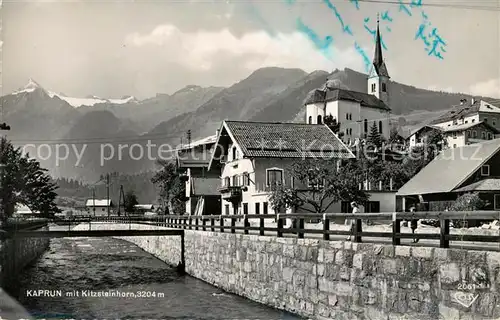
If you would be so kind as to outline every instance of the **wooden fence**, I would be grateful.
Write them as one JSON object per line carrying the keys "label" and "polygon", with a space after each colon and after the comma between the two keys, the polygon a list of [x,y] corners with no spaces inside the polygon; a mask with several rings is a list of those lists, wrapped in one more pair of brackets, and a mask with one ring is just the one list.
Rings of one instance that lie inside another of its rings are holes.
{"label": "wooden fence", "polygon": [[[143,223],[166,227],[193,230],[227,232],[234,233],[238,230],[248,235],[250,231],[258,231],[258,235],[274,235],[278,237],[292,234],[299,238],[303,238],[307,235],[320,234],[324,240],[330,240],[330,236],[351,236],[352,241],[361,243],[363,237],[391,239],[393,245],[401,245],[401,239],[419,239],[439,240],[440,247],[449,248],[450,241],[468,241],[477,242],[500,243],[500,231],[495,235],[473,234],[450,234],[450,221],[455,220],[465,221],[476,220],[500,220],[500,211],[487,211],[441,212],[432,211],[428,212],[367,213],[355,214],[349,213],[302,214],[230,215],[207,215],[203,216],[187,215],[161,215],[154,217],[135,216],[85,217],[76,217],[68,219],[59,219],[58,221],[72,224],[98,222],[129,223]],[[414,219],[431,219],[439,221],[439,233],[401,233],[401,222]],[[364,220],[375,221],[392,221],[392,232],[367,232],[362,230]],[[349,230],[330,230],[331,222],[345,219],[354,219],[353,227]],[[319,220],[322,227],[321,229],[306,228],[306,221]],[[294,222],[291,227],[283,227],[288,219]],[[252,226],[248,221],[258,221],[258,226]],[[266,221],[274,222],[275,226],[266,226]],[[243,221],[242,225],[237,225],[238,221]]]}

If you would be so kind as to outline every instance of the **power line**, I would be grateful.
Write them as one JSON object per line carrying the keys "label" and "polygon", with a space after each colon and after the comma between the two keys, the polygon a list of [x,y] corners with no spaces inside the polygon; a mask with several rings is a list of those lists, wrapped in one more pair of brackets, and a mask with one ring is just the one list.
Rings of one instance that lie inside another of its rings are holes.
{"label": "power line", "polygon": [[[427,7],[450,8],[458,9],[479,10],[489,10],[500,11],[500,6],[496,0],[487,2],[483,2],[489,5],[470,5],[471,1],[465,1],[462,3],[457,3],[453,4],[449,2],[445,3],[433,3],[423,2],[417,6],[410,1],[402,1],[376,0],[355,0],[361,2],[368,3],[398,5],[404,5],[416,7]],[[477,4],[481,2],[477,0],[471,3]],[[353,1],[347,0],[342,1],[348,1],[352,2]],[[496,3],[498,5],[493,5]]]}

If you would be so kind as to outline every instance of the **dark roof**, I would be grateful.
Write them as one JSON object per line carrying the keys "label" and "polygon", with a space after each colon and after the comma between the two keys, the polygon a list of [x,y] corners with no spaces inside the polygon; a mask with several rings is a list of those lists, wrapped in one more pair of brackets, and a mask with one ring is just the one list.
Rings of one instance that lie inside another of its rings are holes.
{"label": "dark roof", "polygon": [[185,168],[208,167],[210,160],[213,152],[214,142],[206,144],[197,146],[190,149],[183,149],[177,152],[177,163],[180,168]]}
{"label": "dark roof", "polygon": [[496,134],[498,134],[500,131],[486,122],[482,121],[475,123],[460,124],[458,125],[453,125],[449,127],[441,128],[442,131],[446,133],[448,132],[452,132],[463,131],[479,126],[481,126],[485,127],[489,130]]}
{"label": "dark roof", "polygon": [[378,76],[384,76],[389,78],[389,75],[384,61],[383,60],[382,48],[381,43],[381,39],[379,27],[379,21],[377,20],[376,42],[374,58],[373,62],[373,66]]}
{"label": "dark roof", "polygon": [[414,195],[450,192],[459,186],[469,177],[494,155],[500,151],[500,139],[495,139],[480,143],[447,149],[443,151],[400,189],[397,195]]}
{"label": "dark roof", "polygon": [[383,101],[379,99],[374,95],[366,93],[337,88],[331,88],[326,87],[319,89],[315,89],[309,92],[305,100],[304,99],[304,104],[332,101],[344,100],[358,102],[362,106],[367,107],[376,108],[389,111],[391,110]]}
{"label": "dark roof", "polygon": [[500,179],[498,178],[489,178],[487,179],[481,180],[468,185],[461,188],[455,189],[454,192],[463,192],[484,191],[500,191]]}
{"label": "dark roof", "polygon": [[353,154],[329,128],[325,125],[302,124],[296,123],[277,123],[255,122],[233,121],[225,121],[224,124],[227,129],[241,149],[246,157],[293,158],[355,158]]}
{"label": "dark roof", "polygon": [[193,194],[196,195],[221,195],[218,191],[219,186],[220,188],[221,183],[220,178],[209,178],[193,177],[191,181],[191,185]]}
{"label": "dark roof", "polygon": [[471,114],[478,113],[480,105],[480,100],[476,100],[473,104],[467,102],[463,105],[456,105],[452,106],[452,110],[449,111],[434,120],[431,121],[430,124],[436,124],[444,122],[450,121],[464,117]]}

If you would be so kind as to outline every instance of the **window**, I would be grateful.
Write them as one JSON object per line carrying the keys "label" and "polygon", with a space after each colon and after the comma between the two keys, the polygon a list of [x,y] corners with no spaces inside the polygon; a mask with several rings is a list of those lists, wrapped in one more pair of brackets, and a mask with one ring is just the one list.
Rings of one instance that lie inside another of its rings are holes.
{"label": "window", "polygon": [[350,130],[350,135],[352,135],[352,128],[348,129]]}
{"label": "window", "polygon": [[230,177],[225,177],[224,180],[224,185],[225,187],[229,187],[230,185]]}
{"label": "window", "polygon": [[483,132],[481,134],[482,139],[485,140],[486,138],[486,134],[487,133]]}
{"label": "window", "polygon": [[352,120],[352,114],[349,114],[349,120]]}
{"label": "window", "polygon": [[494,210],[500,210],[500,194],[495,194],[494,197]]}
{"label": "window", "polygon": [[372,93],[376,92],[376,84],[371,84],[371,91]]}
{"label": "window", "polygon": [[243,174],[243,186],[249,186],[250,184],[250,182],[249,173],[244,172],[246,173]]}
{"label": "window", "polygon": [[492,121],[492,125],[495,126],[496,126],[496,118],[493,118]]}
{"label": "window", "polygon": [[465,132],[466,138],[469,138],[470,136],[470,132],[468,131]]}
{"label": "window", "polygon": [[317,117],[317,124],[322,124],[322,117],[323,116],[319,115]]}
{"label": "window", "polygon": [[471,123],[475,123],[475,119],[473,119],[472,118]]}
{"label": "window", "polygon": [[469,121],[465,121],[465,124],[469,123],[467,122]]}
{"label": "window", "polygon": [[232,160],[236,160],[237,156],[237,152],[236,147],[233,147],[232,150]]}
{"label": "window", "polygon": [[382,83],[382,92],[386,92],[386,83]]}
{"label": "window", "polygon": [[490,166],[488,165],[483,165],[481,168],[481,175],[484,176],[489,176],[490,174]]}
{"label": "window", "polygon": [[295,185],[294,180],[295,180],[293,176],[292,176],[290,180],[290,184],[291,188],[294,188],[294,183]]}
{"label": "window", "polygon": [[379,121],[379,133],[383,133],[382,122],[383,121]]}
{"label": "window", "polygon": [[472,132],[472,136],[473,138],[477,138],[477,131],[475,130],[473,131]]}
{"label": "window", "polygon": [[268,204],[267,202],[263,202],[263,214],[268,214]]}
{"label": "window", "polygon": [[483,120],[486,124],[488,122],[488,118],[484,118],[484,120]]}
{"label": "window", "polygon": [[349,120],[349,115],[350,114],[346,113],[346,120]]}
{"label": "window", "polygon": [[236,175],[235,174],[232,178],[233,182],[232,183],[233,186],[239,186],[239,179],[237,178],[240,178]]}
{"label": "window", "polygon": [[283,169],[276,168],[272,168],[270,169],[266,169],[266,185],[269,186],[273,186],[277,184],[281,185],[282,183],[283,185]]}
{"label": "window", "polygon": [[228,215],[230,214],[230,209],[229,204],[226,204],[225,207],[225,214]]}
{"label": "window", "polygon": [[457,132],[453,132],[453,134],[452,135],[455,140],[457,137]]}
{"label": "window", "polygon": [[[325,179],[321,179],[321,181],[318,181],[320,182],[316,184],[312,184],[308,178],[308,187],[310,188],[314,187],[315,188],[321,188],[323,187],[325,183]],[[314,169],[309,169],[309,172],[314,171]],[[317,181],[318,179],[316,178],[314,182],[319,182]],[[309,175],[314,175],[314,172],[313,172]]]}
{"label": "window", "polygon": [[255,214],[260,214],[260,203],[255,203]]}
{"label": "window", "polygon": [[247,215],[248,213],[248,203],[243,203],[243,214]]}
{"label": "window", "polygon": [[492,133],[488,133],[488,139],[491,140],[493,139],[493,137]]}
{"label": "window", "polygon": [[364,119],[364,131],[365,133],[368,132],[368,124],[367,119]]}
{"label": "window", "polygon": [[105,211],[105,208],[102,208],[102,211]]}
{"label": "window", "polygon": [[308,124],[312,124],[312,116],[309,116],[308,120]]}
{"label": "window", "polygon": [[458,146],[455,144],[453,144],[453,148],[456,148]]}

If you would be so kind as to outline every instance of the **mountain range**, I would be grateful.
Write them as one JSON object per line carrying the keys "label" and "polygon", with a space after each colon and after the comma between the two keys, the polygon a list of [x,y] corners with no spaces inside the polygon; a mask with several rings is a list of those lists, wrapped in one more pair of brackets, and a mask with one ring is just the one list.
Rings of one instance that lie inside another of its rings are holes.
{"label": "mountain range", "polygon": [[[101,174],[112,171],[127,173],[137,173],[153,169],[158,149],[151,148],[153,157],[140,156],[139,149],[148,150],[147,144],[168,144],[173,147],[178,146],[182,139],[186,143],[186,132],[190,129],[192,139],[214,134],[224,119],[260,121],[301,122],[304,118],[303,101],[308,92],[324,84],[327,79],[335,80],[339,87],[351,90],[367,92],[367,75],[350,69],[336,70],[331,73],[316,71],[308,74],[302,70],[269,67],[256,70],[246,78],[227,88],[190,85],[172,94],[158,94],[154,97],[143,100],[128,96],[117,99],[108,99],[92,96],[77,98],[47,90],[30,78],[26,86],[15,92],[0,97],[0,104],[3,109],[3,117],[0,122],[7,122],[12,128],[8,135],[15,145],[36,144],[48,144],[53,156],[59,145],[68,145],[70,151],[66,160],[56,163],[54,157],[39,160],[56,176],[89,180],[97,179]],[[390,104],[395,120],[404,130],[411,126],[427,122],[445,112],[464,98],[471,99],[469,94],[439,92],[421,89],[391,81],[390,86],[391,93]],[[103,152],[113,149],[115,153],[111,159],[103,162],[100,157]],[[73,150],[85,150],[80,161]],[[118,154],[119,146],[128,145]]]}

